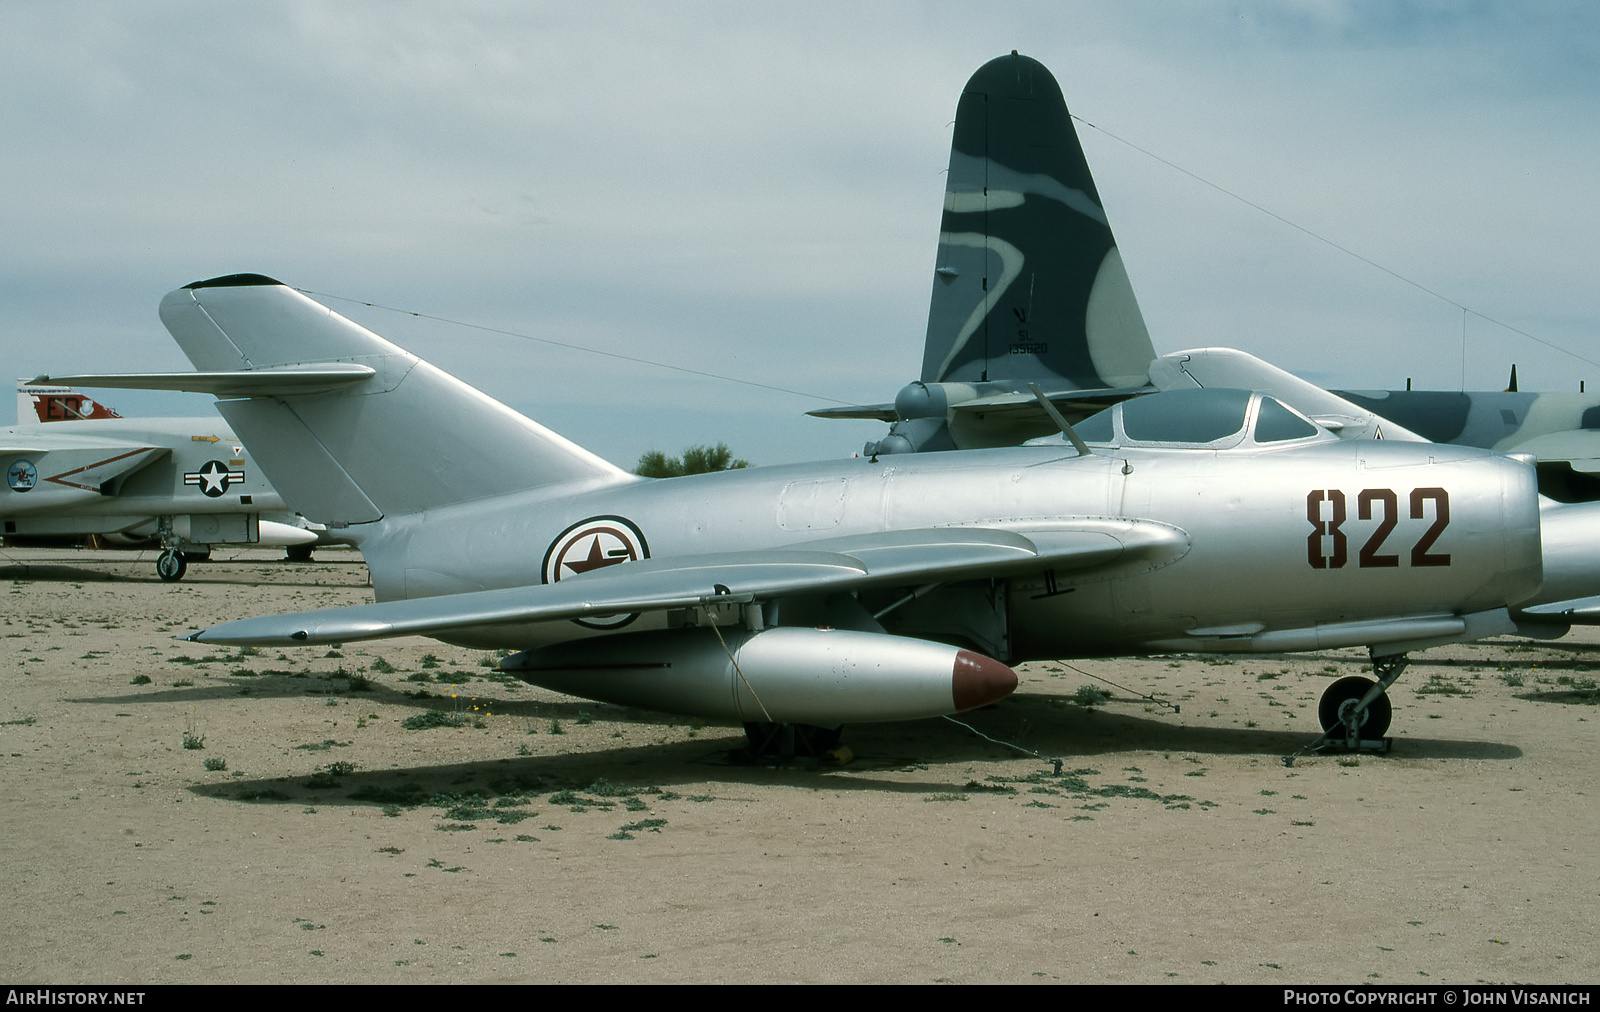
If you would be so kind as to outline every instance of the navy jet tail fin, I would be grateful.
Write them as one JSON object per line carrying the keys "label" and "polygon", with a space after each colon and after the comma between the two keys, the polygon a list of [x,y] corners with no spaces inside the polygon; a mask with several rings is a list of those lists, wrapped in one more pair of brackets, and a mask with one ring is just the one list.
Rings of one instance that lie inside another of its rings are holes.
{"label": "navy jet tail fin", "polygon": [[219,399],[218,408],[288,504],[311,520],[338,526],[363,523],[499,494],[559,484],[583,487],[632,480],[625,472],[300,293],[261,275],[237,275],[195,283],[168,294],[160,305],[160,318]]}
{"label": "navy jet tail fin", "polygon": [[969,80],[958,102],[921,377],[922,383],[1021,381],[1039,382],[1048,392],[1143,387],[1155,352],[1057,80],[1040,62],[1014,52],[985,64]]}
{"label": "navy jet tail fin", "polygon": [[117,419],[123,417],[114,410],[68,386],[35,386],[19,379],[17,391],[18,407],[18,425],[40,424],[58,421]]}

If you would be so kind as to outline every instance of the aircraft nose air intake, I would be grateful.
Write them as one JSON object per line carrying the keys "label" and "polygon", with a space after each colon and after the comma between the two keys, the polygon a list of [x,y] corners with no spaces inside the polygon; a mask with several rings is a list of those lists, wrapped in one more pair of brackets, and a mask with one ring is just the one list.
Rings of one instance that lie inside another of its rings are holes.
{"label": "aircraft nose air intake", "polygon": [[1012,694],[1018,686],[1018,677],[1011,668],[989,657],[966,650],[959,650],[953,663],[952,684],[954,702],[957,712],[963,712],[991,704]]}

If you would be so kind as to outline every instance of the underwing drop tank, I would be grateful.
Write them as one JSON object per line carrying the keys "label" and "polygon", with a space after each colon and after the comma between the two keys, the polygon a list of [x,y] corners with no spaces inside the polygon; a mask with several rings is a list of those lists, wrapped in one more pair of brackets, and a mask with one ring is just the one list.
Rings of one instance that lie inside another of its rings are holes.
{"label": "underwing drop tank", "polygon": [[820,725],[918,719],[972,710],[1008,696],[1017,688],[1017,675],[1006,665],[971,651],[929,641],[849,630],[778,627],[755,632],[708,628],[641,633],[566,642],[513,655],[501,662],[502,669],[523,681],[560,692],[613,703],[729,721]]}

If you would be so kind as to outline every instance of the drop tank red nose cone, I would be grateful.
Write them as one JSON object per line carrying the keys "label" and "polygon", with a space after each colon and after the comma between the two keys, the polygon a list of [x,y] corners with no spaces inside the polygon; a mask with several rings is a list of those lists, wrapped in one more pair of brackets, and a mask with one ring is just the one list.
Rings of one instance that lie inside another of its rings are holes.
{"label": "drop tank red nose cone", "polygon": [[953,666],[953,695],[957,713],[971,710],[999,701],[1014,692],[1018,684],[1017,675],[1011,668],[989,657],[966,650],[959,650]]}

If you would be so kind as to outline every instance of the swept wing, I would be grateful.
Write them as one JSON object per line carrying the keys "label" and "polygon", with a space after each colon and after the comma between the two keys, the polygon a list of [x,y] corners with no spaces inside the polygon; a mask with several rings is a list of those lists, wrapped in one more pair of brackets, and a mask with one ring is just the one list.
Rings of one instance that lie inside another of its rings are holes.
{"label": "swept wing", "polygon": [[452,631],[502,625],[749,602],[783,596],[848,591],[871,586],[920,585],[1052,569],[1102,576],[1122,565],[1156,566],[1181,556],[1188,548],[1188,535],[1175,527],[1150,521],[1089,519],[1021,530],[966,527],[890,532],[805,543],[794,548],[680,556],[635,561],[544,585],[525,586],[246,619],[216,626],[187,637],[195,641],[233,645],[284,645],[329,643],[407,635],[449,636]]}

